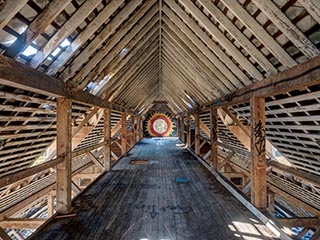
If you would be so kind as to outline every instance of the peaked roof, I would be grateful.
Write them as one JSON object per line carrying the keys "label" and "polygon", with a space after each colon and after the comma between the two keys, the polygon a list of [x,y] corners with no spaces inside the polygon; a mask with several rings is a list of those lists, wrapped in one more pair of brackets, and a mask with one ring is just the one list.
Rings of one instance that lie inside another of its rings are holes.
{"label": "peaked roof", "polygon": [[41,71],[66,81],[72,81],[78,89],[84,89],[135,110],[142,111],[149,107],[154,100],[165,100],[176,113],[200,105],[299,64],[319,55],[319,6],[315,1],[245,0],[234,1],[222,0],[210,1],[206,0],[186,1],[149,0],[115,1],[87,0],[65,1],[16,0],[2,2],[0,8],[1,13],[0,26],[0,45],[2,53]]}
{"label": "peaked roof", "polygon": [[[154,107],[155,103],[165,101],[168,107],[176,114],[204,105],[238,90],[253,83],[261,81],[320,55],[320,8],[317,0],[239,0],[235,1],[223,0],[181,0],[177,1],[169,0],[111,0],[55,0],[51,1],[37,0],[0,1],[0,53],[49,75],[69,83],[75,88],[89,92],[140,114],[144,114]],[[318,174],[320,169],[319,129],[320,121],[319,116],[320,88],[318,84],[306,88],[267,97],[267,134],[272,143],[299,168]],[[55,119],[53,98],[2,85],[0,93],[4,115],[1,119],[1,132],[7,135],[0,137],[3,148],[1,154],[8,154],[14,146],[21,146],[21,152],[28,143],[35,142],[27,137],[37,137],[30,129],[41,129],[43,136],[36,149],[29,145],[30,157],[38,154],[54,139]],[[250,122],[248,102],[229,107],[240,120]],[[79,121],[81,115],[88,112],[90,108],[82,104],[74,104],[74,122]],[[18,164],[22,164],[29,159],[25,155]],[[20,153],[11,153],[12,158],[21,157]],[[20,123],[24,125],[17,130]]]}

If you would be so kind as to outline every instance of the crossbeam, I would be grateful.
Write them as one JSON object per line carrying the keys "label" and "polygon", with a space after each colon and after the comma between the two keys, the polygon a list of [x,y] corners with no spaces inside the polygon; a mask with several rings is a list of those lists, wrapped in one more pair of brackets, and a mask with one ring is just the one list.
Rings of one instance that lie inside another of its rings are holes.
{"label": "crossbeam", "polygon": [[117,104],[111,103],[101,98],[84,91],[77,91],[73,90],[71,85],[53,77],[47,75],[18,62],[4,56],[0,55],[0,84],[22,89],[49,96],[57,97],[62,97],[70,99],[75,102],[87,104],[102,108],[111,108],[116,111],[124,112],[125,111],[131,114],[135,114],[128,110]]}
{"label": "crossbeam", "polygon": [[277,219],[281,224],[285,226],[290,228],[293,227],[305,227],[320,228],[320,222],[319,218],[315,217],[299,217],[295,218],[281,218]]}
{"label": "crossbeam", "polygon": [[238,90],[227,95],[223,97],[217,99],[203,106],[198,107],[193,110],[195,112],[201,110],[209,109],[210,106],[217,107],[230,106],[249,101],[252,96],[266,97],[291,91],[297,89],[299,89],[320,83],[320,56],[314,58],[307,62],[298,65],[286,71],[277,74]]}
{"label": "crossbeam", "polygon": [[31,218],[9,218],[5,220],[1,222],[0,221],[0,226],[3,228],[23,229],[35,229],[42,225],[47,219]]}
{"label": "crossbeam", "polygon": [[60,163],[64,160],[61,158],[56,158],[56,159],[40,164],[30,168],[21,170],[17,172],[7,175],[4,176],[0,178],[0,187],[3,187],[23,179],[27,177],[31,176],[42,171],[55,166],[59,163]]}

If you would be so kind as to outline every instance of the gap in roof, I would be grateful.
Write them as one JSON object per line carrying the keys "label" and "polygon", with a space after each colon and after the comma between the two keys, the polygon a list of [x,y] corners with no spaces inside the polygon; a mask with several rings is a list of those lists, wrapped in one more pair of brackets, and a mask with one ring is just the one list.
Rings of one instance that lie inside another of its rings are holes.
{"label": "gap in roof", "polygon": [[183,98],[180,99],[186,104],[189,109],[192,109],[192,105],[184,100]]}
{"label": "gap in roof", "polygon": [[22,52],[22,55],[29,57],[36,54],[38,51],[37,49],[30,45]]}
{"label": "gap in roof", "polygon": [[123,48],[120,53],[121,58],[122,57],[126,55],[128,51],[128,49],[127,48]]}
{"label": "gap in roof", "polygon": [[56,57],[59,53],[61,50],[59,47],[55,49],[51,54],[53,57]]}
{"label": "gap in roof", "polygon": [[71,45],[71,42],[66,38],[60,45],[62,48],[67,47]]}

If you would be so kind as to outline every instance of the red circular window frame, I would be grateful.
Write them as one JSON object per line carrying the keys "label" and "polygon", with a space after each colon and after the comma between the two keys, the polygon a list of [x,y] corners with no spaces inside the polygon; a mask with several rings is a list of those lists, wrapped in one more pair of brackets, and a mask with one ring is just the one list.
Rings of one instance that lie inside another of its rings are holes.
{"label": "red circular window frame", "polygon": [[[148,122],[148,126],[149,134],[154,137],[166,137],[170,135],[172,131],[172,124],[171,119],[167,116],[163,114],[156,114],[150,118]],[[156,131],[153,127],[154,122],[159,119],[164,120],[166,122],[167,126],[167,130],[164,132],[160,133]]]}

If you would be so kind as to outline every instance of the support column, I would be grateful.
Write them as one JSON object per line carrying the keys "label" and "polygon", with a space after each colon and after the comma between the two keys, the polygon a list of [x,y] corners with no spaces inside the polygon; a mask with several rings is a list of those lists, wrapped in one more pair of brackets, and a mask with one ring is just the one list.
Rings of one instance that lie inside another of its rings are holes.
{"label": "support column", "polygon": [[191,118],[190,112],[188,112],[187,117],[187,121],[186,125],[187,123],[186,129],[187,127],[187,138],[186,142],[188,147],[191,147],[191,126],[190,122],[191,122],[190,118]]}
{"label": "support column", "polygon": [[252,183],[251,194],[251,201],[257,208],[261,210],[265,210],[267,206],[267,193],[266,170],[266,143],[265,120],[265,99],[261,97],[252,97],[250,105],[251,107],[251,170],[251,179]]}
{"label": "support column", "polygon": [[121,114],[121,154],[124,155],[126,154],[127,150],[127,139],[126,122],[126,114],[127,113],[123,112]]}
{"label": "support column", "polygon": [[180,116],[178,116],[177,119],[177,134],[180,141],[181,139],[181,125],[180,127],[181,123],[180,120]]}
{"label": "support column", "polygon": [[136,140],[135,127],[135,116],[133,115],[131,115],[131,132],[132,138],[130,139],[132,139],[131,143],[131,147],[132,147],[136,144]]}
{"label": "support column", "polygon": [[184,144],[185,142],[185,134],[184,130],[185,130],[184,120],[184,116],[182,114],[181,119],[181,140]]}
{"label": "support column", "polygon": [[274,215],[275,211],[275,193],[273,192],[268,192],[268,209],[271,214]]}
{"label": "support column", "polygon": [[5,230],[0,227],[0,238],[3,240],[12,240],[11,237],[8,236]]}
{"label": "support column", "polygon": [[55,198],[54,194],[50,193],[49,192],[47,201],[48,213],[48,217],[51,217],[54,213],[54,198]]}
{"label": "support column", "polygon": [[195,123],[195,152],[196,154],[200,155],[200,128],[199,113],[195,113],[194,115]]}
{"label": "support column", "polygon": [[210,133],[211,147],[211,159],[210,164],[213,169],[216,170],[218,169],[218,133],[217,114],[217,108],[213,108],[212,106],[211,111],[210,118],[211,129]]}
{"label": "support column", "polygon": [[143,129],[144,131],[143,120],[141,116],[140,121],[140,140],[143,139],[144,135]]}
{"label": "support column", "polygon": [[136,142],[139,142],[140,140],[141,123],[140,116],[137,116],[136,119],[136,133],[135,131],[136,138]]}
{"label": "support column", "polygon": [[71,208],[71,167],[72,153],[72,127],[71,123],[72,107],[72,103],[70,99],[62,98],[57,98],[57,144],[56,146],[57,158],[64,158],[63,162],[58,164],[56,168],[57,188],[57,214],[66,214],[70,212]]}
{"label": "support column", "polygon": [[104,110],[104,143],[105,141],[104,150],[104,170],[107,172],[111,170],[111,109],[109,108],[105,109]]}

